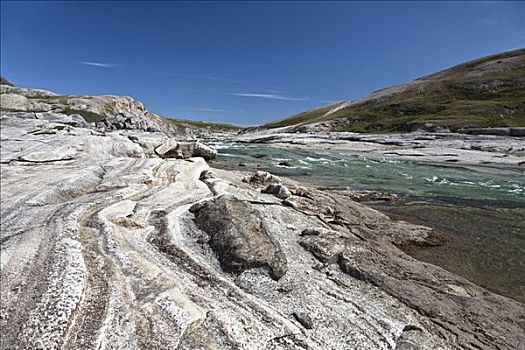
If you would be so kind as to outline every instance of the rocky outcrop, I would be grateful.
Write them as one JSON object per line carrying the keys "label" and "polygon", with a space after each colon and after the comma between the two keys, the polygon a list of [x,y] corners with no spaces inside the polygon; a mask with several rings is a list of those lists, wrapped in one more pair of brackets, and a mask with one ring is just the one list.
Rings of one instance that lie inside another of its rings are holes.
{"label": "rocky outcrop", "polygon": [[0,85],[14,86],[14,84],[10,82],[10,81],[3,77],[0,77]]}
{"label": "rocky outcrop", "polygon": [[470,134],[475,135],[489,135],[508,136],[521,137],[525,137],[525,127],[511,127],[507,128],[472,128],[462,129],[458,130],[458,133]]}
{"label": "rocky outcrop", "polygon": [[53,92],[41,89],[24,88],[2,83],[0,86],[0,92],[3,94],[10,94],[17,95],[25,97],[29,99],[42,99],[58,97],[59,95]]}
{"label": "rocky outcrop", "polygon": [[16,112],[20,111],[41,112],[46,112],[51,110],[52,108],[50,105],[29,99],[22,95],[8,93],[6,94],[2,93],[0,96],[0,104],[2,109],[8,111],[12,111]]}
{"label": "rocky outcrop", "polygon": [[463,165],[477,165],[495,167],[508,167],[519,168],[525,154],[525,144],[522,139],[523,128],[509,128],[504,130],[509,132],[509,136],[468,134],[448,132],[425,133],[387,134],[363,134],[348,132],[331,132],[301,133],[279,132],[275,133],[271,130],[260,132],[240,134],[230,138],[231,141],[244,143],[257,144],[263,143],[279,147],[293,147],[297,149],[304,149],[310,152],[335,153],[340,152],[369,158],[421,162]]}
{"label": "rocky outcrop", "polygon": [[162,118],[146,110],[143,104],[127,96],[115,96],[111,95],[97,96],[76,96],[72,95],[62,96],[47,90],[22,88],[1,84],[1,104],[3,112],[18,112],[22,111],[35,112],[47,112],[51,111],[55,113],[80,116],[90,123],[93,128],[99,131],[130,130],[145,132],[160,132],[172,137],[194,138],[198,132],[188,126],[180,126],[169,124]]}

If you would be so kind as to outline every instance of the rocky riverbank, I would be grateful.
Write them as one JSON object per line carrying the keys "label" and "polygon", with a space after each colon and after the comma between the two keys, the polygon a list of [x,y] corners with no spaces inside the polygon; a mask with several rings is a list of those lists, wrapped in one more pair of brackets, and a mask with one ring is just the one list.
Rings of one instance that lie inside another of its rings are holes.
{"label": "rocky riverbank", "polygon": [[423,162],[446,165],[472,165],[499,168],[508,168],[516,170],[525,170],[525,138],[521,136],[508,136],[464,134],[445,132],[441,133],[431,132],[419,132],[400,134],[363,134],[344,132],[329,132],[305,133],[289,132],[294,129],[287,128],[254,131],[229,137],[231,141],[247,143],[272,145],[278,147],[289,147],[314,151],[319,150],[327,150],[340,152],[344,154],[362,155],[378,159],[386,159]]}
{"label": "rocky riverbank", "polygon": [[335,191],[323,191],[262,172],[249,174],[210,168],[203,157],[213,159],[214,149],[159,130],[122,129],[86,124],[82,117],[55,112],[1,112],[2,249],[1,262],[1,344],[3,349],[338,349],[518,349],[525,341],[525,309],[521,303],[490,292],[436,266],[416,260],[400,250],[398,246],[442,244],[443,236],[427,227],[396,221]]}

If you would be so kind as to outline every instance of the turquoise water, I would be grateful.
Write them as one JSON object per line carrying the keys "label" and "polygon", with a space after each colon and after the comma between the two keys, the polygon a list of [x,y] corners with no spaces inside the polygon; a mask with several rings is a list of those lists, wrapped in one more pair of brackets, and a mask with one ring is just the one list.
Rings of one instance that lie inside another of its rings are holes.
{"label": "turquoise water", "polygon": [[[377,159],[331,151],[314,152],[291,148],[278,148],[261,145],[229,144],[217,143],[218,158],[212,165],[221,168],[250,171],[265,170],[282,177],[289,177],[321,187],[329,187],[387,191],[399,195],[402,200],[391,202],[372,202],[366,203],[393,218],[429,226],[453,238],[443,246],[412,249],[406,252],[418,259],[440,266],[497,293],[525,302],[525,176],[523,172],[492,168],[447,166],[424,163]],[[290,166],[278,165],[282,162],[288,162]]]}
{"label": "turquoise water", "polygon": [[[229,144],[231,145],[217,144],[220,162],[238,168],[238,163],[244,163],[247,169],[260,169],[269,171],[276,175],[287,176],[312,183],[318,186],[348,187],[353,189],[380,190],[408,196],[430,198],[437,200],[471,199],[475,200],[507,202],[507,205],[525,205],[525,173],[493,169],[440,166],[422,163],[369,158],[328,151],[315,153],[291,148],[286,149],[257,145]],[[280,162],[287,162],[292,166],[281,166]]]}

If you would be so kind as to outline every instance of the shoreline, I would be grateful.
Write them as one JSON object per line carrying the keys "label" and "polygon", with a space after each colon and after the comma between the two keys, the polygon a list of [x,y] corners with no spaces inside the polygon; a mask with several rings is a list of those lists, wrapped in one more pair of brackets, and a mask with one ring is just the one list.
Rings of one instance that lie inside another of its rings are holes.
{"label": "shoreline", "polygon": [[445,166],[478,166],[482,168],[490,168],[503,169],[512,171],[525,172],[525,137],[519,137],[484,135],[475,135],[452,133],[411,133],[376,135],[349,133],[326,133],[312,134],[290,133],[275,133],[270,130],[230,136],[224,140],[246,144],[263,144],[273,147],[290,147],[301,150],[315,151],[319,150],[345,153],[343,154],[404,161],[414,161]]}
{"label": "shoreline", "polygon": [[[494,228],[492,238],[482,238],[487,242],[480,246],[478,237],[470,233],[477,230],[476,222],[484,220],[484,216],[491,215],[492,209],[510,213],[514,212],[525,221],[525,213],[518,214],[522,204],[516,200],[453,197],[401,195],[397,192],[397,197],[392,197],[391,192],[376,188],[361,190],[352,187],[332,185],[327,187],[313,173],[310,180],[308,176],[280,175],[284,177],[288,176],[305,185],[328,191],[342,190],[355,200],[390,216],[394,211],[384,209],[389,205],[407,208],[407,213],[395,215],[396,220],[403,220],[417,224],[423,224],[443,231],[457,241],[447,244],[441,249],[425,248],[425,254],[411,252],[411,255],[421,260],[439,265],[454,273],[464,276],[475,282],[479,283],[496,292],[502,293],[522,302],[525,300],[523,291],[519,289],[519,284],[513,277],[521,275],[521,271],[515,268],[516,264],[513,260],[505,261],[508,254],[516,250],[511,246],[504,246],[499,241],[499,227],[510,222],[501,214],[496,224],[491,224]],[[437,216],[432,220],[417,220],[412,212],[417,206],[424,209],[433,207],[435,211],[446,214],[451,210],[476,213],[481,217],[473,216],[471,228],[466,223],[462,223],[463,227],[451,233]],[[427,161],[422,163],[440,168],[463,169],[471,171],[502,175],[506,173],[515,175],[523,173],[523,168],[504,164],[473,164]],[[299,145],[291,143],[273,142],[267,143],[242,143],[242,145],[255,148],[260,145],[277,149],[296,149],[321,156],[326,155],[326,148],[320,148],[318,144]],[[210,165],[236,171],[253,171],[259,169],[273,172],[272,166],[264,165],[253,167],[259,160],[254,158],[253,163],[240,167],[234,160],[230,161],[226,158],[221,166],[220,161],[213,161]],[[462,268],[463,262],[455,256],[461,251],[468,256],[468,263],[473,265],[468,271]],[[348,145],[339,145],[339,149],[330,149],[331,154],[337,154],[343,149],[355,156],[363,156],[347,149]],[[515,218],[515,227],[525,234],[525,227],[518,229],[521,219]],[[490,242],[497,243],[499,249],[489,250]],[[395,159],[401,162],[420,162],[421,160]],[[514,273],[509,273],[505,267],[512,263]],[[491,263],[484,263],[485,256],[495,260]],[[491,264],[503,267],[497,273]],[[473,251],[468,251],[467,246],[478,247]],[[451,257],[449,261],[439,255]],[[490,280],[490,275],[494,276],[494,284]],[[501,276],[509,276],[507,282]],[[283,170],[289,169],[283,166]]]}

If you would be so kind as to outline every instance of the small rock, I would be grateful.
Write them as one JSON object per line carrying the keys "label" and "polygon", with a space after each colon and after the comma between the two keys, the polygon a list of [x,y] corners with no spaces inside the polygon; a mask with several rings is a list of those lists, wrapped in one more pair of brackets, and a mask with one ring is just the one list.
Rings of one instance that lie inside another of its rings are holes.
{"label": "small rock", "polygon": [[285,206],[290,207],[296,209],[298,207],[297,203],[291,200],[287,199],[286,199],[281,203]]}
{"label": "small rock", "polygon": [[277,164],[281,166],[292,167],[292,164],[290,162],[286,161],[282,161]]}
{"label": "small rock", "polygon": [[280,179],[277,177],[267,172],[263,171],[257,171],[255,174],[250,177],[243,180],[243,182],[255,183],[259,184],[272,183],[280,183]]}
{"label": "small rock", "polygon": [[309,315],[305,313],[300,311],[293,312],[293,316],[303,327],[307,329],[311,329],[314,327],[314,323],[312,319]]}
{"label": "small rock", "polygon": [[295,186],[292,190],[292,192],[294,195],[306,198],[313,199],[313,197],[310,193],[310,192],[307,188],[299,186]]}
{"label": "small rock", "polygon": [[310,252],[314,257],[323,263],[327,264],[331,264],[337,262],[340,256],[345,249],[345,245],[342,240],[334,236],[307,236],[300,239],[298,243],[306,250]]}
{"label": "small rock", "polygon": [[286,294],[292,292],[295,288],[295,286],[291,283],[286,283],[288,284],[284,284],[278,287],[277,290],[281,293]]}
{"label": "small rock", "polygon": [[214,176],[212,172],[208,170],[203,170],[199,177],[199,180],[204,181],[209,179],[214,178]]}
{"label": "small rock", "polygon": [[[178,142],[174,139],[170,138],[162,142],[161,144],[154,148],[154,152],[159,156],[165,158],[167,153],[174,149],[178,147]],[[139,141],[137,137],[132,137],[134,138],[130,138],[133,142],[137,142],[138,143]]]}
{"label": "small rock", "polygon": [[328,235],[332,235],[337,234],[337,231],[321,228],[306,228],[308,229],[304,229],[301,233],[300,236],[313,236]]}
{"label": "small rock", "polygon": [[279,184],[270,184],[263,190],[261,191],[264,193],[271,194],[281,199],[285,199],[291,196],[292,195],[288,188],[283,185]]}

